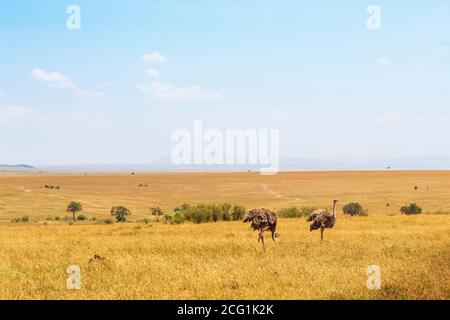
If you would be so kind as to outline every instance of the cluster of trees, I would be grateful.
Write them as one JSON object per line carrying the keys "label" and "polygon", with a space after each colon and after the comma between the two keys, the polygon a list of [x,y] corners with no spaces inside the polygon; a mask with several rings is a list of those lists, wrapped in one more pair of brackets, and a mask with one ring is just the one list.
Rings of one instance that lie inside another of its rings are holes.
{"label": "cluster of trees", "polygon": [[[166,213],[159,207],[150,208],[150,212],[158,223],[163,216],[165,223],[177,224],[181,224],[188,221],[198,224],[202,223],[224,221],[237,221],[242,220],[246,212],[245,207],[238,205],[233,205],[228,203],[218,204],[205,204],[191,205],[184,203],[180,207],[174,208],[172,213]],[[293,206],[285,209],[278,210],[277,213],[280,217],[288,218],[308,217],[316,208],[312,207],[306,207],[298,208]],[[367,216],[368,212],[358,202],[352,202],[343,206],[343,213],[352,216]],[[109,213],[114,216],[117,222],[125,222],[128,216],[132,214],[131,210],[123,206],[114,206]],[[77,202],[70,202],[66,211],[72,213],[72,219],[74,223],[77,220],[87,220],[87,217],[83,215],[75,215],[83,210],[81,203]],[[411,205],[401,207],[400,212],[406,215],[422,214],[422,208],[413,202]],[[29,222],[28,215],[24,217],[10,220],[14,222]],[[149,220],[145,219],[146,223]]]}
{"label": "cluster of trees", "polygon": [[[183,204],[179,207],[175,208],[172,213],[166,213],[159,207],[150,208],[150,213],[154,216],[156,221],[159,222],[162,216],[164,217],[164,221],[173,224],[180,224],[186,221],[190,221],[197,224],[206,222],[229,221],[233,221],[242,220],[246,211],[245,207],[237,205],[232,205],[228,203],[218,205],[214,204],[203,204],[195,205]],[[125,222],[128,216],[132,214],[131,210],[123,206],[116,206],[111,209],[110,213],[114,216],[117,222]],[[82,211],[82,205],[78,202],[71,202],[68,206],[66,211],[72,213],[72,217],[73,221],[80,220],[85,220],[85,216],[80,215],[76,216],[78,212]],[[84,219],[78,219],[82,216]]]}
{"label": "cluster of trees", "polygon": [[[277,211],[278,216],[285,218],[291,218],[306,217],[310,215],[310,214],[317,209],[313,207],[306,207],[298,208],[294,206],[288,208],[282,209]],[[360,203],[356,202],[352,202],[343,206],[342,210],[344,214],[352,216],[368,216],[368,212]],[[408,215],[421,214],[423,209],[413,202],[411,205],[405,206],[400,209],[400,213]],[[390,206],[389,204],[386,206]]]}
{"label": "cluster of trees", "polygon": [[291,207],[283,209],[277,211],[277,215],[280,217],[287,218],[291,218],[306,217],[310,215],[313,211],[317,210],[317,208],[311,207],[306,207],[298,208],[294,206],[291,206]]}
{"label": "cluster of trees", "polygon": [[174,215],[171,219],[166,216],[170,221],[174,220],[174,223],[181,223],[185,220],[193,222],[198,224],[206,222],[231,221],[235,221],[240,220],[244,217],[246,211],[245,207],[238,205],[232,205],[228,203],[222,204],[201,204],[192,206],[188,204],[184,204],[174,209]]}

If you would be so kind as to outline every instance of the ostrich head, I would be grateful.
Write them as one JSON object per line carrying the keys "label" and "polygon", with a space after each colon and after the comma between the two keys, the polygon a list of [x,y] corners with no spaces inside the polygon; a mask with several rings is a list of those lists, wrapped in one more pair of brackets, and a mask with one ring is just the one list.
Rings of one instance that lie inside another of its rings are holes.
{"label": "ostrich head", "polygon": [[274,236],[274,240],[277,241],[279,240],[280,236],[280,234],[279,233],[275,233]]}

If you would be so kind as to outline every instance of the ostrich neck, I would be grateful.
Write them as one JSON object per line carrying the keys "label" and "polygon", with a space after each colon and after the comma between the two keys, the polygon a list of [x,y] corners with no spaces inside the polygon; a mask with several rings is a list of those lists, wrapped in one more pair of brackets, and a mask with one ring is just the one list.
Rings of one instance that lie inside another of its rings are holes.
{"label": "ostrich neck", "polygon": [[333,217],[336,218],[336,202],[334,202],[333,207]]}

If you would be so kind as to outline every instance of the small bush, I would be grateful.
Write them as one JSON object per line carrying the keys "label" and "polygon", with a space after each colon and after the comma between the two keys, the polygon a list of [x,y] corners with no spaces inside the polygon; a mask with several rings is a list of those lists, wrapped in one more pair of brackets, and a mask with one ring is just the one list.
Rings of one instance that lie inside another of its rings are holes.
{"label": "small bush", "polygon": [[58,217],[57,215],[54,219],[55,221],[59,221],[60,219],[59,215]]}
{"label": "small bush", "polygon": [[312,207],[304,207],[300,208],[300,209],[294,206],[288,208],[280,209],[277,213],[280,217],[287,218],[292,218],[305,217],[309,216],[312,212],[316,210],[316,208]]}
{"label": "small bush", "polygon": [[170,222],[172,219],[172,215],[168,214],[165,214],[164,217],[165,222]]}
{"label": "small bush", "polygon": [[233,205],[226,203],[222,205],[222,217],[223,221],[229,221],[231,220],[231,216],[230,211]]}
{"label": "small bush", "polygon": [[344,214],[350,215],[353,216],[367,216],[368,214],[366,210],[364,210],[362,206],[358,203],[350,203],[345,205],[344,204],[343,210],[342,208]]}
{"label": "small bush", "polygon": [[185,219],[185,217],[183,213],[181,212],[176,212],[171,222],[174,224],[180,224],[184,223]]}
{"label": "small bush", "polygon": [[281,209],[278,213],[279,216],[285,218],[295,218],[300,217],[302,216],[302,212],[296,207],[292,207],[284,209]]}
{"label": "small bush", "polygon": [[177,213],[180,213],[178,220],[183,222],[186,220],[197,224],[201,223],[210,222],[226,221],[239,220],[245,215],[245,208],[237,205],[233,206],[230,204],[226,203],[221,205],[210,204],[212,205],[201,204],[192,206],[185,204],[179,207],[174,209],[175,215],[173,215],[173,219],[177,219],[175,217]]}
{"label": "small bush", "polygon": [[246,211],[245,207],[241,206],[235,205],[232,210],[232,218],[235,222],[236,221],[242,220],[246,212]]}
{"label": "small bush", "polygon": [[23,216],[21,219],[22,222],[29,222],[29,217],[27,216]]}
{"label": "small bush", "polygon": [[17,223],[21,221],[21,219],[19,218],[12,218],[10,221],[13,223]]}
{"label": "small bush", "polygon": [[101,220],[97,220],[96,223],[97,224],[105,224],[109,225],[114,223],[114,220],[109,218],[106,219]]}
{"label": "small bush", "polygon": [[81,214],[82,215],[78,215],[76,219],[81,221],[85,220],[89,220],[88,219],[86,216]]}
{"label": "small bush", "polygon": [[49,216],[45,219],[48,221],[52,221],[55,219],[53,217]]}
{"label": "small bush", "polygon": [[302,206],[301,211],[303,217],[307,217],[313,213],[313,212],[317,210],[317,208],[313,207],[303,207]]}
{"label": "small bush", "polygon": [[410,215],[421,214],[422,212],[422,208],[417,205],[418,204],[413,203],[408,206],[403,206],[400,210],[401,213],[406,215]]}

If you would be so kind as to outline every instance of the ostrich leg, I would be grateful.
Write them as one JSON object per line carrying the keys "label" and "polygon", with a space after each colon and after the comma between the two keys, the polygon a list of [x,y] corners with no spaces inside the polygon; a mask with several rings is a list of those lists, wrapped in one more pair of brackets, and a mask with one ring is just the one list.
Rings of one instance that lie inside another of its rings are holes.
{"label": "ostrich leg", "polygon": [[260,232],[260,236],[259,236],[261,241],[263,245],[264,250],[266,253],[266,249],[264,239],[263,231]]}
{"label": "ostrich leg", "polygon": [[323,240],[323,237],[324,227],[321,227],[320,231],[321,229],[321,240]]}

